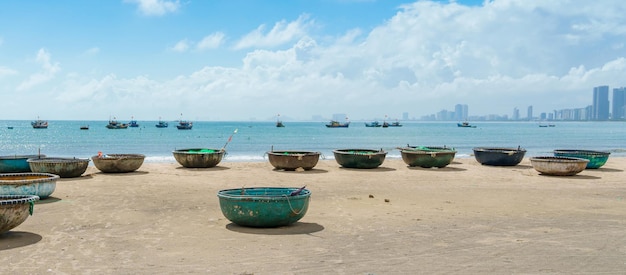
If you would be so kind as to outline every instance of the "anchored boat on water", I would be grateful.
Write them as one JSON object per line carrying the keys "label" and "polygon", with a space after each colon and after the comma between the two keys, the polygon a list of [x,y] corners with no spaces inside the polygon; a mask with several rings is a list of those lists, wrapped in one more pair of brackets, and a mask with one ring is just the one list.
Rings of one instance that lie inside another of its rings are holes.
{"label": "anchored boat on water", "polygon": [[33,121],[31,123],[32,127],[36,129],[46,129],[48,127],[48,123],[47,121],[38,119],[39,120]]}
{"label": "anchored boat on water", "polygon": [[109,122],[106,126],[106,128],[111,129],[125,129],[129,127],[129,125],[125,123],[122,123],[118,122],[114,117],[111,121],[110,119]]}

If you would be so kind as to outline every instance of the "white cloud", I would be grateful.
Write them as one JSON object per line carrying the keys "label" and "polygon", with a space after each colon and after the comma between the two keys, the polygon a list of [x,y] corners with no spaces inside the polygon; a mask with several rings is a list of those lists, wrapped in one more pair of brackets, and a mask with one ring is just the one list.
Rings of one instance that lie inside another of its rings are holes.
{"label": "white cloud", "polygon": [[1,78],[5,76],[17,75],[18,73],[17,71],[9,68],[8,67],[0,66],[0,78]]}
{"label": "white cloud", "polygon": [[174,1],[160,0],[125,0],[125,2],[134,3],[138,5],[139,11],[145,15],[150,16],[159,16],[175,12],[180,8],[180,3],[178,0]]}
{"label": "white cloud", "polygon": [[274,27],[269,32],[265,33],[265,25],[262,25],[253,31],[247,34],[238,41],[234,47],[236,49],[242,49],[256,47],[262,47],[262,48],[279,46],[297,39],[305,35],[307,30],[314,22],[310,20],[308,15],[301,15],[297,20],[290,22],[286,22],[285,20],[275,23]]}
{"label": "white cloud", "polygon": [[91,48],[86,50],[85,53],[85,54],[90,55],[97,55],[100,51],[101,50],[97,47],[93,47]]}
{"label": "white cloud", "polygon": [[197,45],[197,49],[202,50],[211,49],[215,49],[219,47],[224,41],[225,35],[221,32],[217,32],[203,38]]}
{"label": "white cloud", "polygon": [[21,83],[17,86],[17,90],[20,91],[27,90],[33,87],[41,84],[53,79],[57,72],[61,70],[61,69],[58,63],[52,63],[50,59],[50,54],[44,49],[40,49],[37,54],[36,63],[40,64],[41,70],[38,72],[30,75],[28,79]]}
{"label": "white cloud", "polygon": [[175,44],[171,49],[174,51],[179,52],[184,52],[188,50],[190,46],[190,42],[186,39],[183,39]]}
{"label": "white cloud", "polygon": [[[55,99],[60,105],[80,108],[93,119],[104,119],[90,114],[116,114],[154,119],[183,113],[191,118],[202,120],[243,120],[253,117],[270,117],[276,114],[306,119],[315,114],[329,116],[333,113],[346,113],[352,118],[399,117],[403,111],[415,117],[453,108],[456,103],[469,104],[470,115],[491,113],[510,114],[515,106],[522,109],[532,104],[538,113],[556,109],[585,107],[591,103],[592,88],[599,85],[626,86],[626,58],[622,48],[626,18],[620,15],[626,6],[620,1],[581,1],[574,5],[567,1],[529,1],[495,0],[480,6],[467,7],[458,4],[422,1],[403,6],[395,15],[371,30],[351,29],[336,37],[327,35],[320,37],[307,32],[312,22],[303,16],[292,22],[281,21],[268,31],[261,27],[237,41],[235,49],[250,49],[242,59],[241,67],[205,67],[195,72],[166,79],[137,76],[121,77],[111,74],[100,77],[75,76],[56,89],[61,91]],[[178,51],[216,47],[224,43],[224,33],[213,33],[197,44],[183,39],[171,49]],[[54,74],[56,65],[50,62],[48,54],[43,50],[41,62],[43,70],[37,75],[42,79]],[[279,50],[271,49],[279,45],[284,46]],[[28,82],[36,83],[36,76]],[[208,103],[212,111],[206,112]]]}

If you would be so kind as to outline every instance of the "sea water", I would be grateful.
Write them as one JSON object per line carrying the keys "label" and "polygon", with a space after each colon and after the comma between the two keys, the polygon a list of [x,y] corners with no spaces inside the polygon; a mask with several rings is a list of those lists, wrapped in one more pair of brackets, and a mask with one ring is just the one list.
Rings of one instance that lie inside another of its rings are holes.
{"label": "sea water", "polygon": [[[140,127],[123,129],[106,129],[107,121],[49,121],[48,129],[33,129],[28,121],[0,121],[0,155],[27,155],[40,153],[52,157],[66,157],[89,158],[101,152],[105,154],[144,154],[147,162],[175,162],[172,151],[179,149],[200,148],[226,149],[227,153],[223,161],[267,161],[266,152],[273,150],[320,151],[323,159],[333,159],[333,149],[381,149],[388,152],[387,158],[401,159],[399,147],[408,146],[445,146],[457,149],[457,158],[472,157],[474,147],[488,147],[523,148],[527,150],[526,157],[551,155],[554,149],[579,149],[609,151],[612,157],[626,157],[626,122],[555,122],[554,127],[541,127],[535,122],[475,122],[476,128],[457,127],[456,122],[402,122],[403,127],[365,127],[364,122],[352,122],[348,128],[327,128],[324,122],[284,122],[285,127],[277,128],[274,122],[194,122],[192,130],[177,130],[175,122],[169,122],[169,128],[156,128],[157,121],[138,121]],[[89,125],[89,130],[80,130],[82,125]]]}

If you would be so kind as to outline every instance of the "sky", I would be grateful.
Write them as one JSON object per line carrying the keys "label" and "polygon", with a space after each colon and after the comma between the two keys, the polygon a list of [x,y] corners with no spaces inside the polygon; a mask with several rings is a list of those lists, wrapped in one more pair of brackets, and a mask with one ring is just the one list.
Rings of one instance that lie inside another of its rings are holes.
{"label": "sky", "polygon": [[122,120],[170,120],[225,121],[274,120],[279,116],[285,120],[309,120],[314,116],[330,119],[334,113],[346,114],[350,119],[401,118],[406,111],[412,119],[445,110],[453,111],[456,104],[468,104],[470,116],[497,114],[511,116],[515,107],[523,114],[531,104],[535,113],[591,106],[593,86],[608,85],[610,89],[626,86],[626,4],[621,0],[588,1],[584,0],[495,0],[475,1],[323,0],[259,1],[229,0],[120,0],[98,1],[61,0],[7,0],[0,3],[0,120],[107,120],[113,117]]}

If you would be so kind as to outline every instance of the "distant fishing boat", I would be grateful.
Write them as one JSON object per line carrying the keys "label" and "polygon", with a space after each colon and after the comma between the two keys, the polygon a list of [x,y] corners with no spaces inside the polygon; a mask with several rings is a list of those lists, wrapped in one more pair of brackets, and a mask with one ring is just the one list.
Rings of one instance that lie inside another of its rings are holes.
{"label": "distant fishing boat", "polygon": [[375,121],[368,123],[366,121],[365,126],[368,127],[380,127],[382,126],[378,121]]}
{"label": "distant fishing boat", "polygon": [[168,127],[168,123],[161,120],[161,118],[159,118],[159,120],[157,124],[155,126],[158,128],[166,128]]}
{"label": "distant fishing boat", "polygon": [[341,123],[340,122],[333,120],[331,120],[330,123],[326,124],[326,127],[331,128],[348,128],[350,123],[351,122]]}
{"label": "distant fishing boat", "polygon": [[179,124],[175,127],[180,130],[191,130],[193,126],[193,123],[188,121],[179,121]]}
{"label": "distant fishing boat", "polygon": [[84,126],[80,126],[80,130],[89,130],[89,125],[82,125]]}
{"label": "distant fishing boat", "polygon": [[128,123],[129,127],[139,127],[139,125],[135,119],[134,121],[134,117],[131,117],[131,121]]}
{"label": "distant fishing boat", "polygon": [[388,123],[388,127],[402,127],[402,123],[401,125],[398,121],[394,122],[393,122],[389,124]]}
{"label": "distant fishing boat", "polygon": [[109,120],[109,122],[106,126],[106,128],[111,129],[126,129],[130,126],[127,124],[118,122],[115,118],[113,120]]}
{"label": "distant fishing boat", "polygon": [[175,127],[180,130],[191,130],[193,126],[193,123],[189,121],[183,120],[182,117],[182,112],[181,115],[181,119],[179,121],[178,125]]}
{"label": "distant fishing boat", "polygon": [[458,128],[459,127],[470,128],[476,128],[476,126],[474,125],[469,124],[469,122],[464,122],[460,123],[457,123]]}
{"label": "distant fishing boat", "polygon": [[281,120],[279,119],[280,115],[279,113],[277,116],[276,128],[277,127],[285,127],[285,126]]}
{"label": "distant fishing boat", "polygon": [[39,120],[33,121],[31,123],[32,127],[36,129],[46,129],[48,127],[48,123],[47,121],[38,119]]}

